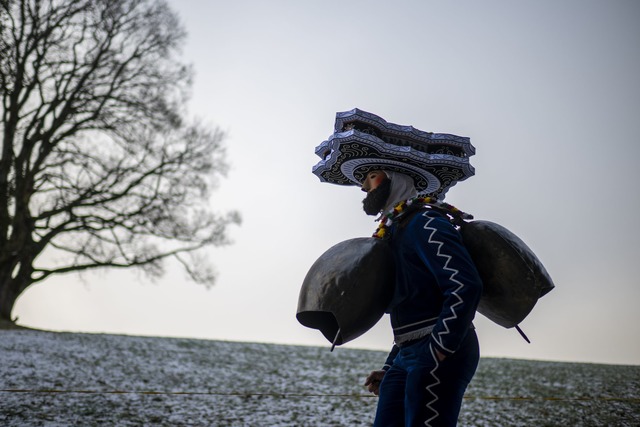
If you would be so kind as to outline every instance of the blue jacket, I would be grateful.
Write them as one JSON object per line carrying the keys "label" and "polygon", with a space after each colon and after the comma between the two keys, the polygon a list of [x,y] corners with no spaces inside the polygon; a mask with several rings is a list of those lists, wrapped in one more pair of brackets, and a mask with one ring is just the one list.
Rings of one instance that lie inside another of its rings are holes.
{"label": "blue jacket", "polygon": [[422,208],[416,213],[407,213],[405,217],[395,221],[391,228],[391,244],[396,270],[396,280],[394,294],[387,311],[390,315],[396,345],[389,356],[385,368],[390,366],[399,346],[404,343],[430,335],[431,344],[444,355],[455,353],[471,325],[482,291],[482,283],[477,270],[456,229],[443,214],[428,208]]}

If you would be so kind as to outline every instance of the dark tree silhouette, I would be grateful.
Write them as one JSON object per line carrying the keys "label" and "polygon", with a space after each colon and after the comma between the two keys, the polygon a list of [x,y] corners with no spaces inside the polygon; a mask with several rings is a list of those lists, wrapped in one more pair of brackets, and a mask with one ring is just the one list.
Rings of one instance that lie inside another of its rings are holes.
{"label": "dark tree silhouette", "polygon": [[184,267],[189,277],[199,283],[211,284],[216,277],[201,248],[227,243],[226,226],[240,221],[237,213],[213,214],[209,194],[226,168],[222,132],[187,118],[185,108],[192,71],[177,58],[185,35],[177,17],[162,0],[0,0],[0,139],[0,320],[10,320],[15,300],[27,287],[52,275],[101,268],[140,268],[154,278],[163,274],[164,260],[174,256]]}

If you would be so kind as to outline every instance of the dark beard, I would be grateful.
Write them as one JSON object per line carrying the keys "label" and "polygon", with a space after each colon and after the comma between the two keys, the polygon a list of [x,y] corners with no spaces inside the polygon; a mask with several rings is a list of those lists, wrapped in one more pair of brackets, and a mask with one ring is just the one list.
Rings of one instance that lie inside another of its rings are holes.
{"label": "dark beard", "polygon": [[391,179],[384,179],[382,183],[376,188],[368,193],[366,197],[362,200],[364,210],[366,214],[374,216],[380,213],[384,207],[386,203],[391,191]]}

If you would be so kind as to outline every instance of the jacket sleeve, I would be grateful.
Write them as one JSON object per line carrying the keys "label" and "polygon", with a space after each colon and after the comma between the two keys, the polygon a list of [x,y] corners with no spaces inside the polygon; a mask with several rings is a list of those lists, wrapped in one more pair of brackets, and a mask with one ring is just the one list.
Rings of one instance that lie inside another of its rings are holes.
{"label": "jacket sleeve", "polygon": [[394,344],[388,356],[382,369],[382,370],[386,371],[390,369],[393,364],[393,362],[399,351],[399,347],[398,346]]}
{"label": "jacket sleeve", "polygon": [[443,299],[442,308],[437,321],[431,334],[433,346],[445,355],[452,354],[457,350],[471,325],[482,293],[482,282],[474,263],[463,244],[460,234],[446,218],[435,212],[424,217],[424,223],[414,229],[416,240],[416,249],[421,260],[431,272],[441,291]]}

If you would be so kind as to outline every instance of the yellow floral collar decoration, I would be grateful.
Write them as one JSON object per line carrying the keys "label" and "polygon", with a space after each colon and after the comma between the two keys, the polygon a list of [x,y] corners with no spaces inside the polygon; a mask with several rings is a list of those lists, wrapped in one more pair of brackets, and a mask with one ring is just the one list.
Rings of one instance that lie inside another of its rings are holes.
{"label": "yellow floral collar decoration", "polygon": [[434,198],[428,197],[417,197],[403,201],[394,206],[394,208],[381,216],[379,220],[379,225],[372,237],[382,239],[386,238],[391,225],[412,206],[421,207],[431,207],[443,211],[449,216],[451,221],[455,224],[459,224],[461,221],[473,219],[473,216],[460,210],[457,208],[447,203],[438,201]]}

